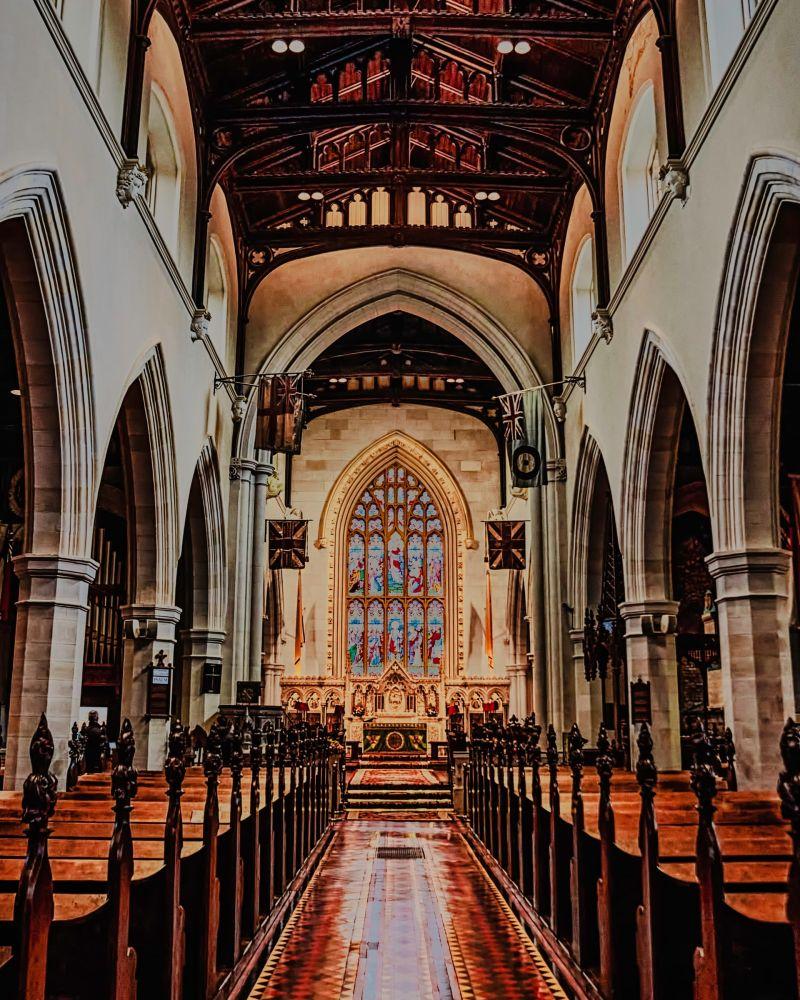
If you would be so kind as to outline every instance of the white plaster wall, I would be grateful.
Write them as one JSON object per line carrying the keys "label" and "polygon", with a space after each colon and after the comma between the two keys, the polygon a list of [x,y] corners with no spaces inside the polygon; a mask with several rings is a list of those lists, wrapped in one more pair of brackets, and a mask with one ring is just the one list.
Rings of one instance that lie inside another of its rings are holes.
{"label": "white plaster wall", "polygon": [[74,251],[88,334],[97,435],[94,448],[98,482],[110,436],[126,389],[139,373],[143,357],[153,345],[160,344],[165,361],[176,452],[175,457],[181,526],[197,458],[209,432],[221,457],[223,501],[227,505],[227,460],[231,428],[229,407],[224,396],[214,401],[212,390],[213,369],[205,347],[190,340],[190,315],[185,292],[175,285],[136,207],[123,210],[115,195],[117,169],[114,157],[78,90],[35,3],[13,4],[4,12],[0,46],[0,92],[20,95],[19,81],[26,80],[24,99],[0,101],[0,176],[35,164],[54,169],[61,189]]}
{"label": "white plaster wall", "polygon": [[[466,673],[485,675],[484,636],[485,608],[485,575],[483,522],[489,509],[499,506],[498,454],[495,439],[489,430],[475,418],[438,408],[414,405],[397,407],[358,407],[315,419],[304,433],[302,455],[293,460],[291,504],[311,520],[309,538],[315,539],[324,502],[342,469],[365,448],[391,431],[401,430],[432,451],[446,467],[463,492],[469,507],[479,548],[465,551],[464,623]],[[306,643],[303,658],[303,673],[311,676],[325,672],[329,551],[309,545],[310,560],[303,573]],[[507,574],[499,571],[492,574],[495,671],[502,675],[510,652],[506,627]],[[296,614],[296,573],[285,573],[287,643],[283,660],[291,671]],[[268,517],[278,516],[275,503],[268,505]]]}

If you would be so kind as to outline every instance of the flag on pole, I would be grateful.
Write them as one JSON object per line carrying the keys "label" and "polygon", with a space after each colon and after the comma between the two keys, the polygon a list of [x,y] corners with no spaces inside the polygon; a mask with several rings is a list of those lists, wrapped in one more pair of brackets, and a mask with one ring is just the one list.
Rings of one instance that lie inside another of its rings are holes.
{"label": "flag on pole", "polygon": [[522,401],[522,417],[514,422],[514,437],[505,436],[511,469],[512,481],[513,486],[522,488],[544,486],[547,482],[547,463],[545,417],[545,405],[542,391],[527,391]]}
{"label": "flag on pole", "polygon": [[522,391],[500,396],[502,422],[505,441],[512,441],[524,439],[525,433],[523,398]]}
{"label": "flag on pole", "polygon": [[494,669],[493,644],[493,622],[492,607],[491,574],[487,568],[486,575],[486,597],[485,620],[485,653],[490,671]]}
{"label": "flag on pole", "polygon": [[301,665],[302,649],[305,643],[305,635],[303,617],[302,573],[298,571],[297,601],[296,610],[295,639],[294,664],[294,670],[296,675],[301,674]]}

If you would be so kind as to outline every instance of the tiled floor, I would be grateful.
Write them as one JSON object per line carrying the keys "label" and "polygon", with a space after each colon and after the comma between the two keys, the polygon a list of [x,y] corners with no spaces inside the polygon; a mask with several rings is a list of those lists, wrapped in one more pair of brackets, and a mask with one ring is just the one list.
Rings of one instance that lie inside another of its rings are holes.
{"label": "tiled floor", "polygon": [[[490,998],[494,1000],[540,1000],[563,997],[536,950],[481,869],[452,821],[421,822],[399,821],[392,815],[344,820],[331,847],[264,969],[250,1000],[340,1000],[442,1000],[446,998]],[[380,847],[422,848],[421,858],[380,858]]]}

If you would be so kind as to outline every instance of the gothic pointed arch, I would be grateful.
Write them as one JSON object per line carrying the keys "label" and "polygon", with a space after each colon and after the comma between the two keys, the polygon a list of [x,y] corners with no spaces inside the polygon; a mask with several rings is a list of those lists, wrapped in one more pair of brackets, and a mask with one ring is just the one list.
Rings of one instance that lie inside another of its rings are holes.
{"label": "gothic pointed arch", "polygon": [[764,153],[751,158],[731,232],[716,317],[711,363],[707,438],[710,461],[711,500],[716,550],[720,552],[779,547],[777,465],[780,402],[773,388],[782,368],[794,287],[800,261],[800,246],[796,237],[800,200],[800,159],[777,153]]}
{"label": "gothic pointed arch", "polygon": [[28,416],[25,434],[31,446],[26,470],[27,546],[29,551],[84,559],[90,556],[94,495],[97,471],[94,460],[96,441],[94,402],[90,378],[90,361],[83,302],[62,194],[55,171],[38,167],[17,170],[0,177],[0,254],[4,259],[3,276],[12,310],[16,311],[15,337]]}
{"label": "gothic pointed arch", "polygon": [[624,559],[627,599],[633,602],[667,598],[671,592],[670,525],[678,444],[684,407],[689,405],[683,387],[685,383],[676,373],[676,364],[658,334],[648,330],[644,335],[633,383],[634,389],[628,419],[620,509],[621,545]]}
{"label": "gothic pointed arch", "polygon": [[[219,469],[215,448],[211,440],[206,440],[201,450],[196,467],[193,487],[199,492],[201,524],[192,526],[198,537],[198,548],[201,552],[202,576],[204,584],[201,606],[203,611],[202,626],[210,631],[224,631],[227,600],[227,571],[225,535],[224,510],[220,488]],[[187,517],[192,513],[188,510]]]}
{"label": "gothic pointed arch", "polygon": [[477,548],[470,511],[460,487],[446,466],[427,448],[406,434],[398,431],[386,435],[358,454],[341,472],[326,499],[320,519],[316,547],[329,550],[328,618],[331,623],[327,652],[327,674],[338,676],[344,673],[348,655],[347,628],[348,532],[357,501],[383,472],[394,466],[400,466],[424,484],[441,519],[444,591],[442,599],[444,605],[442,675],[454,676],[464,671],[464,611],[463,591],[465,550]]}
{"label": "gothic pointed arch", "polygon": [[577,462],[572,505],[569,562],[569,591],[575,616],[574,623],[578,628],[581,624],[583,611],[589,601],[588,569],[590,540],[590,525],[598,472],[604,466],[598,443],[588,429],[584,429]]}

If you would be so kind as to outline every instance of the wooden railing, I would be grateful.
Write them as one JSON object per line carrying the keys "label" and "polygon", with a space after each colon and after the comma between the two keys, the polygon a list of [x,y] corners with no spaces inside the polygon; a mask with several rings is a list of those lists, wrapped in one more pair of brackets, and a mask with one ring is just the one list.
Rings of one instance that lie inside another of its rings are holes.
{"label": "wooden railing", "polygon": [[800,996],[800,726],[789,720],[781,744],[785,770],[780,777],[778,794],[736,791],[733,747],[698,730],[694,738],[694,760],[690,773],[659,774],[649,727],[640,727],[635,774],[614,768],[614,751],[604,726],[600,726],[596,748],[588,751],[577,725],[570,730],[562,760],[555,730],[513,720],[507,727],[487,726],[472,737],[466,770],[465,831],[479,856],[537,942],[568,992],[593,1000],[681,1000],[732,1000],[739,997],[783,1000]]}
{"label": "wooden railing", "polygon": [[[171,725],[164,774],[166,781],[166,819],[163,779],[134,770],[134,734],[127,719],[122,725],[110,778],[113,811],[107,805],[108,773],[82,776],[79,740],[72,748],[71,793],[58,797],[52,772],[53,740],[43,715],[30,746],[32,770],[21,797],[27,847],[13,907],[13,920],[0,920],[0,996],[39,1000],[52,996],[130,1000],[138,995],[190,1000],[240,996],[275,940],[325,848],[342,802],[343,743],[312,727],[268,730],[221,718],[212,725],[205,744],[202,769],[192,766],[187,732],[177,721]],[[106,870],[90,851],[103,837],[108,842]],[[19,835],[0,834],[8,858]],[[0,811],[0,827],[8,831],[7,813]],[[53,875],[55,864],[74,873]],[[242,788],[244,774],[247,778],[246,806]],[[51,861],[49,841],[58,846]]]}

